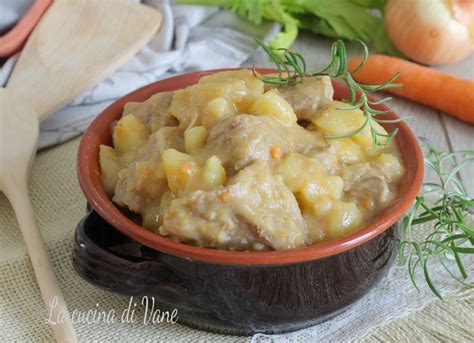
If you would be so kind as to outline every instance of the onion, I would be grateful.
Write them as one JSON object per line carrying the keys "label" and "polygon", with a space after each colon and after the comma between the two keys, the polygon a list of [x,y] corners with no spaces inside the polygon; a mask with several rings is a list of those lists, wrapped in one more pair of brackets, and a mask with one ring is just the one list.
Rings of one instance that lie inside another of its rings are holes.
{"label": "onion", "polygon": [[474,0],[388,0],[384,12],[385,24],[388,35],[394,44],[400,51],[413,60],[425,64],[447,64],[456,62],[466,57],[474,48]]}

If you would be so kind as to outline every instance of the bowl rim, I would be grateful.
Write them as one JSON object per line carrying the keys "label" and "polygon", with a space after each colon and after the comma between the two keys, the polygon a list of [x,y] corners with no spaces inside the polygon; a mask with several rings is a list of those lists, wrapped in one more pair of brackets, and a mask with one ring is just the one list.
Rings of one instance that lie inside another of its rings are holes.
{"label": "bowl rim", "polygon": [[[351,234],[331,241],[324,241],[296,249],[260,252],[252,251],[230,251],[199,247],[177,242],[146,229],[132,221],[119,210],[107,195],[100,180],[99,153],[99,145],[104,143],[104,136],[111,143],[111,124],[121,116],[124,104],[131,101],[142,101],[159,92],[176,90],[195,83],[203,76],[222,71],[245,69],[249,68],[227,68],[187,73],[157,81],[136,90],[119,99],[106,108],[90,125],[83,136],[78,150],[77,161],[77,172],[80,186],[86,198],[94,210],[119,231],[150,248],[183,258],[217,264],[244,265],[278,265],[303,262],[324,258],[355,248],[375,237],[390,227],[403,216],[411,206],[421,186],[424,173],[423,156],[416,137],[405,122],[382,124],[387,127],[400,129],[395,140],[405,164],[405,174],[399,186],[399,193],[393,202],[368,222],[366,226]],[[348,93],[346,85],[332,79],[335,91],[344,94],[338,99],[347,97]],[[377,109],[390,111],[385,117],[389,119],[401,118],[385,105],[377,105]],[[261,74],[276,72],[275,69],[255,68]],[[377,99],[369,96],[371,100]]]}
{"label": "bowl rim", "polygon": [[0,36],[0,57],[8,58],[20,50],[23,46],[31,33],[37,25],[44,14],[53,1],[51,0],[35,0],[26,11],[25,13],[11,29],[2,36]]}

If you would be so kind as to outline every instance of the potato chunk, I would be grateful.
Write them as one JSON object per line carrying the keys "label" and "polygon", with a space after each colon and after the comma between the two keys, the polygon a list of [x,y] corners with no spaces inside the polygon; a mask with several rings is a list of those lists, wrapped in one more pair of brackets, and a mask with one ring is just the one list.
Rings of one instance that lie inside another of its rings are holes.
{"label": "potato chunk", "polygon": [[322,217],[328,214],[328,213],[331,209],[335,200],[329,196],[319,196],[315,197],[311,205],[311,209],[313,214],[317,217]]}
{"label": "potato chunk", "polygon": [[225,98],[217,98],[208,102],[204,110],[205,114],[202,120],[202,125],[207,128],[211,128],[217,124],[221,120],[225,117],[236,114],[237,113],[234,105]]}
{"label": "potato chunk", "polygon": [[154,232],[158,233],[159,228],[163,223],[163,218],[165,213],[167,212],[174,197],[171,192],[167,191],[160,197],[153,199],[153,201],[145,206],[141,212],[142,220],[142,224],[145,228]]}
{"label": "potato chunk", "polygon": [[148,137],[150,133],[148,128],[133,114],[128,114],[119,120],[113,131],[113,141],[115,149],[119,154],[138,151],[142,147],[146,144]]}
{"label": "potato chunk", "polygon": [[237,81],[245,86],[243,93],[240,88],[238,90],[240,94],[236,94],[238,101],[231,100],[235,97],[230,97],[231,102],[234,103],[237,109],[241,113],[245,113],[258,96],[264,93],[264,83],[254,75],[250,69],[240,69],[242,70],[220,72],[211,75],[203,76],[199,82],[200,83],[224,83],[222,84],[231,83]]}
{"label": "potato chunk", "polygon": [[121,163],[114,149],[109,146],[101,145],[99,152],[100,164],[101,172],[101,176],[104,187],[109,195],[113,195],[114,190],[117,182],[117,175],[121,168],[122,168]]}
{"label": "potato chunk", "polygon": [[342,178],[338,176],[327,175],[323,174],[319,174],[310,178],[309,180],[297,194],[298,202],[307,208],[313,207],[318,201],[323,196],[334,199],[340,199],[343,194],[343,187],[344,183]]}
{"label": "potato chunk", "polygon": [[375,161],[375,165],[379,166],[387,180],[393,180],[397,181],[404,174],[404,170],[398,158],[391,154],[382,153]]}
{"label": "potato chunk", "polygon": [[187,128],[190,124],[199,125],[203,124],[203,119],[206,115],[206,110],[209,103],[216,98],[224,98],[236,108],[241,113],[247,113],[248,108],[255,100],[259,95],[263,94],[263,82],[254,76],[250,70],[241,70],[235,71],[218,73],[202,77],[199,83],[177,91],[171,103],[171,113],[179,122],[181,128]]}
{"label": "potato chunk", "polygon": [[348,110],[341,110],[336,108],[343,107],[349,107],[349,105],[342,102],[337,101],[327,106],[318,117],[314,118],[312,121],[319,129],[328,134],[335,135],[342,135],[348,133],[357,129],[364,123],[365,119],[361,110],[360,109]]}
{"label": "potato chunk", "polygon": [[184,132],[184,139],[185,149],[187,153],[191,153],[197,149],[203,147],[205,143],[208,136],[208,130],[203,126],[196,126]]}
{"label": "potato chunk", "polygon": [[173,194],[179,196],[197,190],[209,190],[225,184],[227,180],[226,172],[220,160],[215,156],[208,158],[203,168],[199,166],[191,155],[185,154],[173,149],[169,149],[163,152],[162,159],[162,165],[168,181],[168,185]]}
{"label": "potato chunk", "polygon": [[[365,123],[366,118],[360,109],[346,110],[336,108],[349,107],[351,105],[338,101],[336,101],[331,105],[318,117],[312,120],[315,125],[326,134],[336,136],[348,134],[357,130]],[[372,145],[373,141],[369,125],[367,124],[363,130],[357,134],[350,137],[356,142],[367,147]],[[384,128],[374,121],[372,123],[375,129],[378,133],[386,135],[387,133]],[[379,137],[381,143],[383,143],[387,140],[383,137]]]}
{"label": "potato chunk", "polygon": [[357,163],[362,161],[365,159],[365,155],[364,151],[360,145],[353,140],[349,138],[334,140],[332,143],[335,149],[336,155],[339,161],[347,165]]}
{"label": "potato chunk", "polygon": [[307,157],[298,153],[292,153],[285,156],[279,163],[274,172],[282,176],[285,184],[288,187],[294,192],[301,190],[304,186],[315,173],[321,173],[325,172],[325,167],[318,159]]}
{"label": "potato chunk", "polygon": [[160,225],[160,218],[159,214],[160,210],[160,205],[159,201],[154,201],[153,203],[148,205],[143,209],[141,213],[142,219],[142,226],[149,230],[153,231],[157,230]]}
{"label": "potato chunk", "polygon": [[203,189],[208,190],[226,184],[226,172],[219,158],[214,155],[207,160],[202,172],[203,185]]}
{"label": "potato chunk", "polygon": [[[358,143],[367,147],[372,147],[373,143],[373,140],[370,126],[368,124],[361,132],[351,138]],[[383,135],[387,135],[386,131],[381,125],[374,121],[372,121],[372,126],[375,131],[379,134]],[[378,139],[379,143],[383,145],[384,144],[388,142],[388,138],[383,136],[379,136]]]}
{"label": "potato chunk", "polygon": [[142,213],[142,219],[144,227],[153,231],[158,232],[159,227],[163,224],[163,219],[165,214],[168,210],[174,197],[171,192],[167,191],[162,195],[160,200],[155,199],[151,206],[147,206],[145,210]]}
{"label": "potato chunk", "polygon": [[326,231],[326,236],[330,239],[334,239],[345,235],[349,233],[360,226],[363,222],[363,216],[361,212],[357,207],[355,203],[351,202],[346,202],[338,201],[334,202],[331,208],[328,212],[327,226]]}
{"label": "potato chunk", "polygon": [[259,97],[251,107],[250,106],[249,112],[250,114],[259,115],[266,115],[272,117],[285,126],[289,126],[295,124],[297,120],[297,118],[291,106],[279,93],[277,89],[272,89]]}
{"label": "potato chunk", "polygon": [[190,188],[193,183],[193,181],[198,175],[199,169],[192,156],[178,151],[174,149],[166,149],[162,155],[162,163],[168,182],[168,186],[175,195],[183,194],[186,190]]}

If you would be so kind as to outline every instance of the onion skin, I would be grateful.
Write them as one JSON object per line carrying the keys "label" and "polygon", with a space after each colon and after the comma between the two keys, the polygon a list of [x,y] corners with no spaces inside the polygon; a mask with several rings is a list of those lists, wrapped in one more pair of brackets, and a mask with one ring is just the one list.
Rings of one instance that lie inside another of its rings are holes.
{"label": "onion skin", "polygon": [[[460,61],[472,52],[474,47],[472,27],[455,19],[451,6],[453,2],[467,0],[388,0],[384,12],[384,19],[387,32],[394,45],[404,54],[411,59],[422,64],[433,65],[450,64]],[[468,12],[469,19],[474,19]]]}

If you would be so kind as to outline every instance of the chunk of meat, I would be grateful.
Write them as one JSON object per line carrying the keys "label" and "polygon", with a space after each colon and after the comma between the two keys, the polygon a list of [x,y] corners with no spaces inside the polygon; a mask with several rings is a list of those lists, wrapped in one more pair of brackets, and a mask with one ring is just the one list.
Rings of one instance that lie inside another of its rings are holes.
{"label": "chunk of meat", "polygon": [[[365,178],[354,184],[350,191],[350,193],[360,199],[368,199],[360,202],[370,209],[374,210],[383,207],[389,203],[392,199],[393,195],[388,188],[387,181],[383,178],[375,176]],[[366,200],[369,203],[365,203]]]}
{"label": "chunk of meat", "polygon": [[318,159],[325,166],[326,170],[329,174],[337,174],[341,168],[341,164],[337,157],[336,150],[334,144],[330,144],[330,145],[321,149],[310,155],[310,157]]}
{"label": "chunk of meat", "polygon": [[221,199],[223,194],[227,194],[228,190],[222,188],[209,191],[198,190],[188,194],[180,198],[172,200],[169,210],[165,213],[163,221],[163,226],[159,228],[159,233],[174,240],[203,247],[222,249],[241,250],[252,250],[259,246],[265,247],[264,242],[258,238],[255,232],[250,228],[250,224],[240,217],[234,212],[233,208]]}
{"label": "chunk of meat", "polygon": [[123,117],[129,114],[133,114],[142,122],[150,127],[152,132],[156,132],[159,128],[167,126],[177,126],[178,124],[177,120],[171,115],[171,102],[175,92],[162,92],[152,96],[144,102],[130,102],[124,105]]}
{"label": "chunk of meat", "polygon": [[384,176],[383,172],[376,166],[370,163],[365,162],[363,163],[357,163],[353,165],[344,167],[342,177],[344,181],[344,191],[359,199],[360,203],[364,205],[367,209],[373,210],[384,207],[386,205],[392,200],[394,194],[389,190],[388,181]]}
{"label": "chunk of meat", "polygon": [[118,180],[115,189],[113,201],[122,206],[124,206],[135,212],[140,213],[147,207],[151,199],[159,196],[168,190],[167,179],[161,167],[161,155],[164,150],[169,148],[180,149],[184,149],[184,144],[181,131],[178,127],[163,127],[149,137],[147,144],[139,150],[137,157],[123,169],[118,172]]}
{"label": "chunk of meat", "polygon": [[155,133],[151,135],[147,143],[139,152],[137,160],[148,160],[152,159],[155,161],[160,161],[162,153],[167,149],[171,148],[182,151],[184,150],[184,142],[183,131],[178,127],[165,127],[161,128]]}
{"label": "chunk of meat", "polygon": [[229,181],[228,186],[208,191],[195,191],[171,202],[171,207],[164,217],[163,225],[160,229],[160,233],[177,240],[187,242],[191,241],[200,246],[212,247],[225,249],[231,247],[241,250],[245,250],[261,246],[279,250],[300,247],[310,243],[303,219],[294,195],[284,184],[280,176],[274,176],[266,162],[258,161],[241,171]]}
{"label": "chunk of meat", "polygon": [[115,193],[113,199],[118,205],[125,207],[132,211],[141,214],[149,206],[150,202],[161,194],[169,190],[166,178],[159,164],[150,162],[134,162],[118,173],[118,181],[115,188]]}
{"label": "chunk of meat", "polygon": [[370,168],[370,164],[366,162],[357,163],[349,166],[344,166],[341,177],[342,176],[344,183],[343,190],[346,192],[353,188],[356,183],[360,182],[361,179],[363,179]]}
{"label": "chunk of meat", "polygon": [[204,160],[215,154],[222,162],[228,173],[232,175],[257,160],[266,161],[271,161],[275,158],[275,154],[272,154],[272,150],[279,149],[279,154],[284,154],[292,152],[298,152],[304,154],[308,154],[311,150],[315,150],[326,145],[325,141],[319,132],[306,130],[298,125],[284,126],[280,125],[275,119],[267,116],[256,116],[243,114],[243,115],[232,116],[224,119],[211,130],[206,143],[198,158]]}
{"label": "chunk of meat", "polygon": [[233,205],[235,211],[247,221],[252,224],[258,235],[267,241],[272,248],[279,250],[295,248],[310,244],[305,224],[296,200],[290,189],[285,185],[281,176],[273,174],[268,164],[262,161],[257,161],[240,172],[232,179],[228,182],[231,193],[231,199],[235,199]]}
{"label": "chunk of meat", "polygon": [[281,95],[292,107],[299,120],[300,119],[310,120],[319,115],[321,109],[330,104],[333,100],[333,89],[330,78],[327,76],[323,76],[318,79],[313,77],[309,78],[305,78],[303,82],[295,85],[287,86],[289,85],[279,86],[278,89]]}

